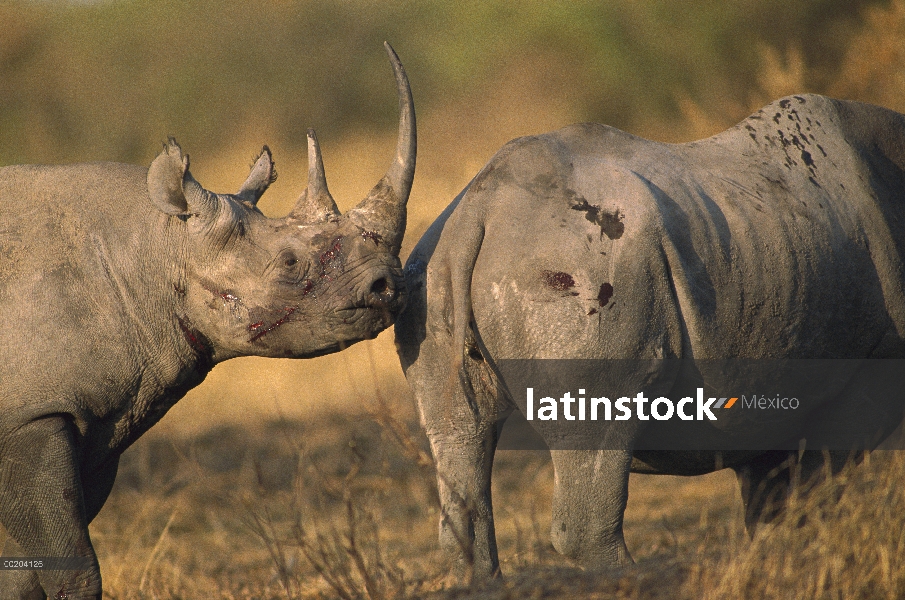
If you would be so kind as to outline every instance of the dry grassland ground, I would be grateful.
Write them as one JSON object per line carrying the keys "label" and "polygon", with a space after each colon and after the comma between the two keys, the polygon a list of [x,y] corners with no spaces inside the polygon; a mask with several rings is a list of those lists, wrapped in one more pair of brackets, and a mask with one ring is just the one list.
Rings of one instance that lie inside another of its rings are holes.
{"label": "dry grassland ground", "polygon": [[552,466],[546,451],[500,451],[495,466],[493,493],[504,579],[471,589],[450,588],[436,541],[438,511],[431,464],[410,403],[403,390],[393,390],[399,401],[365,397],[361,411],[324,410],[310,418],[215,426],[187,434],[149,433],[124,455],[114,493],[90,529],[105,577],[105,597],[120,599],[452,598],[901,598],[905,588],[905,533],[903,529],[905,457],[901,452],[876,452],[862,465],[817,488],[807,502],[794,500],[788,521],[763,529],[752,542],[743,531],[740,497],[731,471],[699,477],[632,476],[624,532],[637,566],[620,571],[584,572],[554,552],[549,543]]}

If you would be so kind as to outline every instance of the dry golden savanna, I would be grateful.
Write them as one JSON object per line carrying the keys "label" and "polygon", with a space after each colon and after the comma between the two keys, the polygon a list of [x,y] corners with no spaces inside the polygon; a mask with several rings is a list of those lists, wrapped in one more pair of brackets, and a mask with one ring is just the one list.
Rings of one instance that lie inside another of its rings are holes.
{"label": "dry golden savanna", "polygon": [[[414,2],[142,2],[122,0],[31,2],[0,2],[0,164],[116,160],[148,164],[167,135],[173,133],[192,157],[192,173],[211,190],[232,191],[245,179],[249,162],[265,142],[273,149],[280,178],[259,204],[269,215],[284,215],[305,183],[305,128],[318,129],[331,190],[343,211],[358,202],[384,171],[394,144],[396,98],[381,44],[389,39],[408,68],[418,112],[419,154],[403,256],[450,200],[506,140],[587,120],[604,122],[653,139],[680,141],[712,135],[778,96],[808,91],[867,101],[905,112],[905,0],[826,0],[804,3],[757,0],[674,2]],[[90,530],[104,574],[105,599],[477,598],[905,598],[905,455],[882,450],[820,487],[805,500],[795,497],[785,519],[747,538],[735,477],[728,471],[701,477],[632,476],[624,534],[637,566],[613,572],[584,572],[553,552],[549,539],[552,466],[544,452],[504,451],[497,456],[493,491],[504,579],[471,589],[452,588],[436,542],[438,507],[431,458],[393,348],[393,331],[338,354],[312,360],[237,359],[223,363],[123,456],[116,487]]]}

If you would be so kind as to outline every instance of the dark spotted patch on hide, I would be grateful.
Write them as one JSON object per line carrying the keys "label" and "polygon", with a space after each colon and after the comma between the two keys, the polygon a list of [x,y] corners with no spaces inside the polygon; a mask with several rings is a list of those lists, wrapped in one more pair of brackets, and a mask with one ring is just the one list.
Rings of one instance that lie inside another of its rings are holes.
{"label": "dark spotted patch on hide", "polygon": [[544,281],[547,286],[557,291],[567,291],[575,286],[575,282],[571,275],[567,273],[544,270],[541,274]]}
{"label": "dark spotted patch on hide", "polygon": [[622,220],[624,216],[618,209],[612,213],[606,211],[595,205],[590,205],[586,199],[579,198],[569,207],[573,210],[585,212],[585,219],[600,226],[601,230],[601,236],[606,235],[609,239],[614,240],[619,239],[624,233],[624,224]]}
{"label": "dark spotted patch on hide", "polygon": [[803,160],[807,166],[813,168],[815,164],[812,157],[810,153],[803,149],[801,152],[802,161]]}
{"label": "dark spotted patch on hide", "polygon": [[592,308],[587,314],[589,316],[591,316],[598,313],[598,311],[596,308]]}
{"label": "dark spotted patch on hide", "polygon": [[614,290],[613,286],[609,283],[605,283],[601,284],[597,298],[601,307],[606,306],[609,302],[613,295]]}

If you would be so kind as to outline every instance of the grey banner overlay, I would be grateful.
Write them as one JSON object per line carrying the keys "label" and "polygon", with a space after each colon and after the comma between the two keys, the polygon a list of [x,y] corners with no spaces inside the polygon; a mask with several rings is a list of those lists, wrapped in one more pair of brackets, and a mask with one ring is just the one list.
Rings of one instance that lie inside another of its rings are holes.
{"label": "grey banner overlay", "polygon": [[[535,359],[497,361],[500,383],[517,407],[501,431],[498,449],[586,449],[697,452],[740,452],[807,449],[849,452],[869,448],[905,449],[905,439],[894,430],[901,424],[905,407],[905,359],[735,359],[705,360],[675,359],[625,360]],[[606,420],[606,405],[598,398],[610,401],[610,420]],[[650,413],[655,407],[658,419]],[[616,406],[621,398],[622,411]]]}
{"label": "grey banner overlay", "polygon": [[46,570],[65,571],[70,570],[81,571],[91,569],[92,562],[90,558],[82,557],[0,557],[0,570]]}

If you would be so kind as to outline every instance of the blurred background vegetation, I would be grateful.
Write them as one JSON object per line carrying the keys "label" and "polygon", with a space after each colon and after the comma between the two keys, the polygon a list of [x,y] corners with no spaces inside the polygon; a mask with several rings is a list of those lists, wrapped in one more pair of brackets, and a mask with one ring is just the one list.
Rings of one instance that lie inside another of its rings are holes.
{"label": "blurred background vegetation", "polygon": [[[503,143],[516,136],[542,132],[579,121],[598,121],[662,141],[682,141],[715,133],[772,99],[788,93],[811,91],[876,102],[905,112],[905,2],[901,0],[699,0],[694,2],[613,0],[560,2],[487,0],[378,2],[374,0],[279,1],[209,0],[204,2],[111,0],[0,2],[0,164],[111,160],[148,164],[167,135],[175,135],[192,157],[193,174],[210,189],[230,192],[243,181],[249,161],[264,142],[273,147],[281,178],[260,205],[267,214],[283,215],[304,185],[305,129],[315,127],[322,142],[330,185],[342,210],[356,203],[381,176],[392,154],[397,107],[392,76],[380,43],[390,40],[403,60],[413,86],[419,121],[419,159],[404,255],[439,212]],[[187,418],[167,422],[194,423],[213,412],[227,419],[247,417],[249,405],[289,414],[328,404],[352,404],[376,385],[397,386],[402,380],[389,332],[346,353],[313,361],[235,360],[222,366],[175,411]]]}

